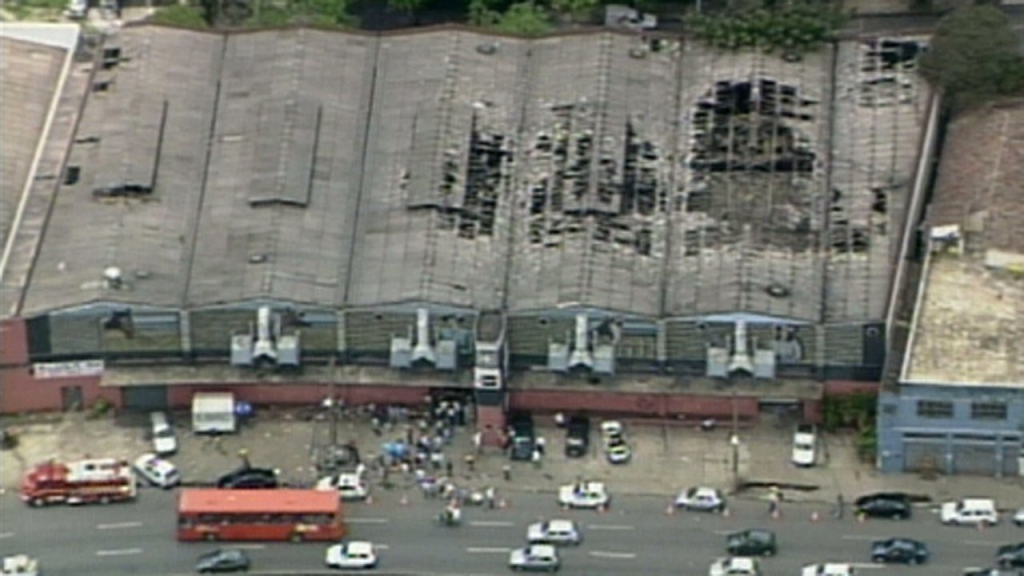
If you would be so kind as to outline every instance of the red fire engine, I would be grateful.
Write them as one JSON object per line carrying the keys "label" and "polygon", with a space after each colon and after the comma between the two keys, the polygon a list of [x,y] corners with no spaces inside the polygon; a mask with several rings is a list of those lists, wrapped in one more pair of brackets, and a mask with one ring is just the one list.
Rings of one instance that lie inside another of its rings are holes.
{"label": "red fire engine", "polygon": [[33,506],[61,503],[73,505],[91,503],[106,504],[110,502],[132,500],[137,496],[136,478],[127,462],[111,458],[102,458],[66,463],[51,461],[38,465],[24,477],[20,489],[20,496],[23,501]]}

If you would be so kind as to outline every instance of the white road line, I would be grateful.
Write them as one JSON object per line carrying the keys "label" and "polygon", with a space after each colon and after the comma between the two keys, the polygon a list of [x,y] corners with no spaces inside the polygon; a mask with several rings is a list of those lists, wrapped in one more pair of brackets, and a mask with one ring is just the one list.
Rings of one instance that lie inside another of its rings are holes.
{"label": "white road line", "polygon": [[621,531],[628,531],[635,530],[635,526],[623,525],[612,525],[596,524],[592,524],[587,526],[588,529],[593,530]]}
{"label": "white road line", "polygon": [[514,527],[516,523],[508,521],[471,521],[468,525],[475,527]]}
{"label": "white road line", "polygon": [[383,550],[387,550],[389,549],[389,545],[385,544],[375,544],[373,545],[375,549]]}
{"label": "white road line", "polygon": [[963,544],[971,546],[976,546],[995,547],[999,545],[999,542],[985,541],[970,540],[962,542]]}
{"label": "white road line", "polygon": [[96,551],[96,556],[117,556],[136,555],[142,553],[142,549],[138,548],[131,548],[129,549],[103,550]]}
{"label": "white road line", "polygon": [[592,551],[588,553],[594,557],[614,559],[635,559],[637,554],[633,553],[611,552],[600,551]]}
{"label": "white road line", "polygon": [[387,518],[368,518],[370,517],[362,518],[359,517],[355,518],[348,518],[345,522],[352,524],[387,524],[391,521]]}
{"label": "white road line", "polygon": [[507,553],[511,552],[511,548],[495,547],[470,547],[466,548],[466,552],[471,553],[476,553],[485,554],[490,553],[494,554],[503,553]]}
{"label": "white road line", "polygon": [[883,540],[884,538],[878,536],[858,535],[843,535],[842,538],[844,540],[859,541],[868,541]]}
{"label": "white road line", "polygon": [[141,527],[144,524],[141,522],[121,522],[119,523],[100,524],[95,527],[100,530],[105,530],[124,529]]}
{"label": "white road line", "polygon": [[3,532],[5,533],[0,533],[0,539],[4,539],[13,537],[16,534],[13,532]]}
{"label": "white road line", "polygon": [[849,563],[849,567],[850,566],[856,569],[882,569],[886,568],[886,564],[874,563]]}
{"label": "white road line", "polygon": [[250,550],[261,550],[266,548],[266,545],[262,544],[242,544],[234,545],[234,544],[230,546],[232,548]]}

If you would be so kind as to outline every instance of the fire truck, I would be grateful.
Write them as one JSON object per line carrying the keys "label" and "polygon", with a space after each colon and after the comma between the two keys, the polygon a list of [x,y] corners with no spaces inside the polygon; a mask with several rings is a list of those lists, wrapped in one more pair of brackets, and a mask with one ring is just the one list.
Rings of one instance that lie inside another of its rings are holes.
{"label": "fire truck", "polygon": [[133,500],[137,494],[136,478],[127,462],[111,458],[99,458],[66,463],[51,461],[38,465],[24,477],[20,489],[20,496],[23,501],[32,506],[39,506],[62,503],[72,505],[95,503],[107,504],[111,502]]}

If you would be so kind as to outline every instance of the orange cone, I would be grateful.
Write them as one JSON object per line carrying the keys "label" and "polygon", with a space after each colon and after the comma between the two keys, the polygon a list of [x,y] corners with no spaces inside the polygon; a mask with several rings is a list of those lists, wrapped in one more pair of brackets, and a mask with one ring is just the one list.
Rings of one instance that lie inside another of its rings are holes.
{"label": "orange cone", "polygon": [[863,513],[858,513],[857,516],[857,521],[860,523],[864,523],[866,520],[866,515]]}
{"label": "orange cone", "polygon": [[669,504],[666,509],[665,514],[670,516],[675,514],[676,510],[675,511],[675,507],[673,504]]}
{"label": "orange cone", "polygon": [[726,518],[730,517],[731,513],[730,509],[725,507],[722,511],[722,518]]}
{"label": "orange cone", "polygon": [[400,500],[400,505],[403,506],[408,506],[409,504],[409,500],[407,496],[408,495],[403,494]]}
{"label": "orange cone", "polygon": [[811,515],[810,519],[812,522],[816,522],[820,521],[820,516],[818,512],[817,511],[813,511]]}
{"label": "orange cone", "polygon": [[498,508],[500,509],[504,509],[508,507],[508,503],[506,499],[505,498],[501,498],[498,502]]}
{"label": "orange cone", "polygon": [[371,495],[367,495],[364,501],[366,505],[372,505],[373,503],[373,496]]}
{"label": "orange cone", "polygon": [[771,515],[771,519],[776,520],[780,519],[781,514],[780,513],[778,509],[772,511]]}
{"label": "orange cone", "polygon": [[606,510],[606,506],[605,504],[601,504],[596,509],[598,513],[604,513]]}

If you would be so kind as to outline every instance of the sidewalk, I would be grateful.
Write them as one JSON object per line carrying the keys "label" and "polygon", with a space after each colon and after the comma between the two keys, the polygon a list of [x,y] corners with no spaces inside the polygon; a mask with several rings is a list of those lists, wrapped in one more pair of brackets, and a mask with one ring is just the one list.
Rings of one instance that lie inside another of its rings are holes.
{"label": "sidewalk", "polygon": [[[547,453],[539,469],[529,462],[510,462],[499,450],[485,449],[476,459],[475,472],[469,473],[463,457],[472,452],[472,433],[461,428],[445,452],[454,464],[455,482],[477,488],[492,484],[500,491],[553,492],[560,486],[582,478],[607,482],[611,493],[647,494],[671,497],[688,486],[707,485],[730,491],[737,482],[766,486],[742,491],[742,497],[766,498],[768,485],[782,485],[787,501],[834,502],[840,492],[849,501],[863,493],[882,490],[919,494],[937,501],[967,496],[991,496],[1004,508],[1024,506],[1024,483],[1021,478],[1008,479],[962,476],[924,480],[915,475],[880,475],[856,459],[853,438],[842,436],[827,437],[828,460],[816,468],[798,469],[789,464],[791,427],[766,423],[740,431],[737,474],[733,473],[729,430],[704,432],[682,425],[626,425],[634,454],[630,464],[615,466],[605,462],[595,421],[589,456],[572,460],[564,457],[564,431],[538,421],[537,432],[547,440]],[[313,461],[313,447],[328,436],[328,422],[304,420],[290,411],[277,416],[261,415],[238,434],[217,439],[192,435],[180,415],[176,421],[180,450],[173,459],[187,483],[209,483],[240,465],[239,450],[245,449],[253,466],[278,468],[285,483],[308,486],[317,479]],[[7,489],[15,488],[21,476],[34,464],[53,457],[62,460],[109,456],[132,459],[152,449],[146,437],[145,417],[89,420],[82,414],[55,414],[8,424],[19,434],[18,448],[0,452],[0,484]],[[380,453],[382,443],[404,437],[404,426],[376,436],[365,418],[340,421],[337,435],[340,442],[354,441],[365,461]],[[411,486],[412,481],[392,475],[391,480],[398,486]],[[511,466],[511,483],[502,479],[502,467]]]}

